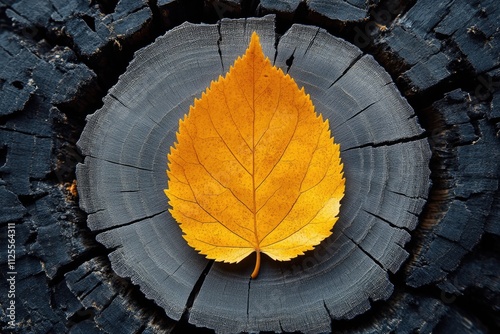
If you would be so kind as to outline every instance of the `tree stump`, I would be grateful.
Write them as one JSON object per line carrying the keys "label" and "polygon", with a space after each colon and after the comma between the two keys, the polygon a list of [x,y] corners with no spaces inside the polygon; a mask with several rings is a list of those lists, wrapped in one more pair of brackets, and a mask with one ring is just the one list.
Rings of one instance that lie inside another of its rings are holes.
{"label": "tree stump", "polygon": [[[251,2],[227,0],[181,1],[114,1],[72,2],[53,0],[0,1],[0,275],[0,332],[55,333],[311,332],[369,333],[378,332],[447,332],[478,333],[497,332],[500,328],[499,297],[500,173],[499,12],[493,0],[470,2],[462,0],[373,1],[303,1],[288,0]],[[333,235],[310,252],[290,262],[274,262],[265,257],[258,280],[249,280],[253,258],[234,266],[210,262],[187,246],[176,223],[169,217],[167,200],[162,191],[166,186],[166,154],[174,140],[178,120],[212,80],[225,73],[235,58],[244,52],[253,29],[260,33],[266,55],[310,93],[317,112],[329,118],[334,139],[341,144],[347,190]],[[8,244],[15,239],[15,263],[9,260]],[[6,307],[15,301],[15,314]],[[16,297],[8,297],[14,287]]]}
{"label": "tree stump", "polygon": [[[260,19],[223,20],[217,25],[201,25],[185,24],[173,29],[136,54],[129,67],[105,98],[103,108],[88,117],[86,126],[78,143],[85,157],[84,163],[76,167],[81,206],[87,212],[89,228],[97,233],[97,240],[112,251],[109,255],[114,271],[120,276],[129,277],[174,320],[179,320],[185,312],[191,323],[220,332],[292,331],[315,332],[329,330],[331,318],[351,318],[369,309],[369,301],[387,299],[393,291],[387,272],[395,273],[408,255],[404,248],[428,194],[430,149],[412,109],[400,95],[390,77],[371,56],[363,55],[358,48],[315,27],[294,25],[277,41],[275,32],[273,16]],[[340,143],[347,187],[339,220],[332,236],[311,252],[288,263],[264,261],[261,277],[255,281],[249,278],[252,267],[245,261],[237,266],[209,262],[188,247],[177,224],[170,215],[163,190],[166,186],[166,155],[174,142],[179,120],[186,114],[194,100],[245,51],[252,31],[259,33],[266,54],[281,68],[289,73],[310,94],[318,112],[330,121],[336,142]]]}

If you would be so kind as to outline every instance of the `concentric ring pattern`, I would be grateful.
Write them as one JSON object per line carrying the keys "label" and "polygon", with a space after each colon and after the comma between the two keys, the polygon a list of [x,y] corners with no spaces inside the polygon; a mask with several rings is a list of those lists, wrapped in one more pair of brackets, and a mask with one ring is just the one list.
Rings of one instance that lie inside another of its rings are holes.
{"label": "concentric ring pattern", "polygon": [[[89,118],[78,144],[85,156],[85,161],[76,168],[81,207],[88,213],[88,226],[97,233],[97,240],[112,250],[109,256],[114,270],[121,276],[131,278],[147,296],[164,309],[169,317],[178,320],[185,311],[186,304],[197,282],[203,282],[189,311],[189,321],[198,326],[213,328],[218,332],[289,331],[317,332],[330,330],[331,318],[350,318],[369,309],[371,300],[387,299],[394,290],[387,273],[397,271],[408,255],[404,247],[417,223],[429,189],[429,147],[412,109],[402,97],[386,72],[371,56],[363,54],[358,48],[315,27],[294,25],[282,36],[276,37],[273,16],[260,19],[224,20],[218,25],[202,25],[184,24],[169,31],[149,46],[138,52],[127,70],[104,99],[104,106]],[[237,56],[243,54],[253,30],[259,33],[264,51],[274,64],[287,72],[309,93],[318,113],[329,119],[335,141],[340,143],[346,181],[346,194],[341,203],[340,217],[330,237],[314,250],[290,262],[264,261],[258,280],[249,281],[254,259],[250,258],[237,265],[212,264],[188,246],[182,237],[179,225],[171,218],[163,190],[166,186],[166,155],[174,142],[179,120],[210,83],[226,72]]]}

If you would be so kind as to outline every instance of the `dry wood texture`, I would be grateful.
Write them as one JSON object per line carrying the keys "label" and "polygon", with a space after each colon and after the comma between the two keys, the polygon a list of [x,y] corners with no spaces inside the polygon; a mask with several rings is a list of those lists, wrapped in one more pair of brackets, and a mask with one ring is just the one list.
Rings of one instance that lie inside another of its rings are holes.
{"label": "dry wood texture", "polygon": [[[292,1],[188,0],[127,1],[0,0],[0,331],[22,333],[149,333],[294,331],[354,333],[397,332],[487,333],[500,331],[500,187],[500,128],[500,12],[494,0],[340,1]],[[166,154],[175,136],[178,120],[204,88],[244,52],[253,29],[259,31],[266,55],[310,93],[317,110],[328,117],[345,165],[347,191],[333,235],[317,249],[289,263],[270,262],[266,257],[258,280],[249,281],[253,258],[235,266],[209,262],[186,245],[177,224],[171,220],[163,190],[166,185]],[[14,329],[9,326],[7,241],[14,228],[16,243],[16,315]],[[269,15],[277,16],[234,20],[220,19]]]}
{"label": "dry wood texture", "polygon": [[[359,49],[315,27],[294,25],[277,41],[273,16],[262,19],[222,20],[219,25],[182,25],[156,40],[154,44],[138,52],[126,72],[105,99],[103,108],[90,117],[78,144],[86,158],[76,169],[81,206],[88,214],[88,226],[97,233],[97,240],[114,251],[109,255],[115,272],[124,277],[131,277],[146,295],[163,307],[171,318],[179,320],[199,277],[203,275],[204,281],[190,310],[190,322],[202,327],[214,328],[218,332],[252,332],[261,330],[324,331],[329,328],[331,318],[350,318],[369,309],[369,300],[388,299],[393,289],[386,272],[396,272],[408,254],[403,248],[416,224],[429,189],[429,146],[410,106],[403,100],[386,72],[369,56],[363,56]],[[171,218],[162,189],[166,187],[166,154],[173,143],[179,120],[210,83],[227,69],[237,56],[243,54],[253,30],[260,34],[264,51],[275,63],[293,76],[300,87],[304,86],[317,108],[332,123],[332,131],[341,148],[347,186],[339,221],[335,227],[333,236],[302,258],[282,264],[264,261],[260,279],[250,282],[248,260],[238,266],[209,263],[187,246],[175,221]]]}

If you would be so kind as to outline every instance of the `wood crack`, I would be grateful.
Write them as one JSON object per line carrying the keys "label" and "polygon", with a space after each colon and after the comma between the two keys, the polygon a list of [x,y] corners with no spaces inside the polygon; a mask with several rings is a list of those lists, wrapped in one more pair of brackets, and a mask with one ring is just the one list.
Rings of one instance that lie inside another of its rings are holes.
{"label": "wood crack", "polygon": [[210,260],[206,265],[192,289],[186,302],[185,307],[180,319],[176,328],[179,326],[185,326],[189,321],[191,308],[192,308],[197,297],[202,287],[206,277],[210,271],[213,265],[214,261]]}
{"label": "wood crack", "polygon": [[222,52],[221,47],[222,38],[221,29],[221,23],[220,19],[217,23],[217,30],[218,34],[217,47],[220,61],[222,69],[222,73],[224,73],[226,72],[223,60]]}
{"label": "wood crack", "polygon": [[385,222],[390,226],[399,230],[403,230],[409,233],[411,233],[411,230],[407,227],[403,226],[399,226],[382,217],[371,212],[365,209],[362,209],[363,211],[372,216],[380,220]]}
{"label": "wood crack", "polygon": [[320,28],[317,28],[315,35],[313,36],[304,52],[303,56],[305,57],[305,56],[311,48],[314,43],[314,42],[316,39],[320,30]]}
{"label": "wood crack", "polygon": [[130,110],[132,110],[131,108],[124,103],[117,97],[111,93],[109,93],[109,96],[121,104],[121,105]]}
{"label": "wood crack", "polygon": [[380,147],[397,145],[399,144],[417,141],[420,140],[425,139],[427,138],[427,134],[423,133],[422,134],[399,139],[390,141],[385,141],[377,143],[368,143],[352,147],[347,148],[341,151],[341,152],[345,152],[356,149],[362,149],[367,147],[371,147],[375,148]]}
{"label": "wood crack", "polygon": [[113,164],[121,166],[128,167],[140,170],[151,172],[154,170],[146,168],[124,163],[114,161],[100,157],[93,156],[89,155],[86,156],[88,157],[107,162]]}
{"label": "wood crack", "polygon": [[133,220],[129,222],[111,226],[106,228],[101,229],[97,229],[93,231],[95,235],[100,234],[112,230],[124,227],[129,226],[142,221],[153,218],[162,214],[168,211],[169,210],[165,209],[157,213]]}
{"label": "wood crack", "polygon": [[363,53],[361,53],[353,59],[345,70],[341,73],[339,77],[334,80],[328,87],[329,90],[332,86],[333,86],[346,75],[349,70],[362,58],[366,55]]}
{"label": "wood crack", "polygon": [[360,243],[358,243],[353,239],[344,233],[344,231],[341,231],[342,234],[352,242],[366,255],[377,265],[385,272],[387,272],[387,269],[383,266],[379,260],[378,260],[361,246]]}

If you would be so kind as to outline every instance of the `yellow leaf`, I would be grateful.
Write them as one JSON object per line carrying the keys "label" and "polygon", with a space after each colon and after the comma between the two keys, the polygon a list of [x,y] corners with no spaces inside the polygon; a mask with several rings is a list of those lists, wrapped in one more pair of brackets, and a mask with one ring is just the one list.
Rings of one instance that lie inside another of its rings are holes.
{"label": "yellow leaf", "polygon": [[316,114],[310,98],[291,77],[272,65],[263,53],[258,35],[254,32],[245,54],[237,59],[226,75],[211,83],[200,99],[196,99],[187,116],[180,120],[177,140],[168,156],[168,188],[165,192],[172,208],[170,212],[179,224],[189,245],[210,259],[232,263],[240,261],[256,251],[256,265],[251,278],[257,277],[260,265],[260,254],[264,253],[276,260],[287,261],[310,250],[331,234],[331,230],[336,221],[345,187],[339,148],[330,135],[329,124]]}

